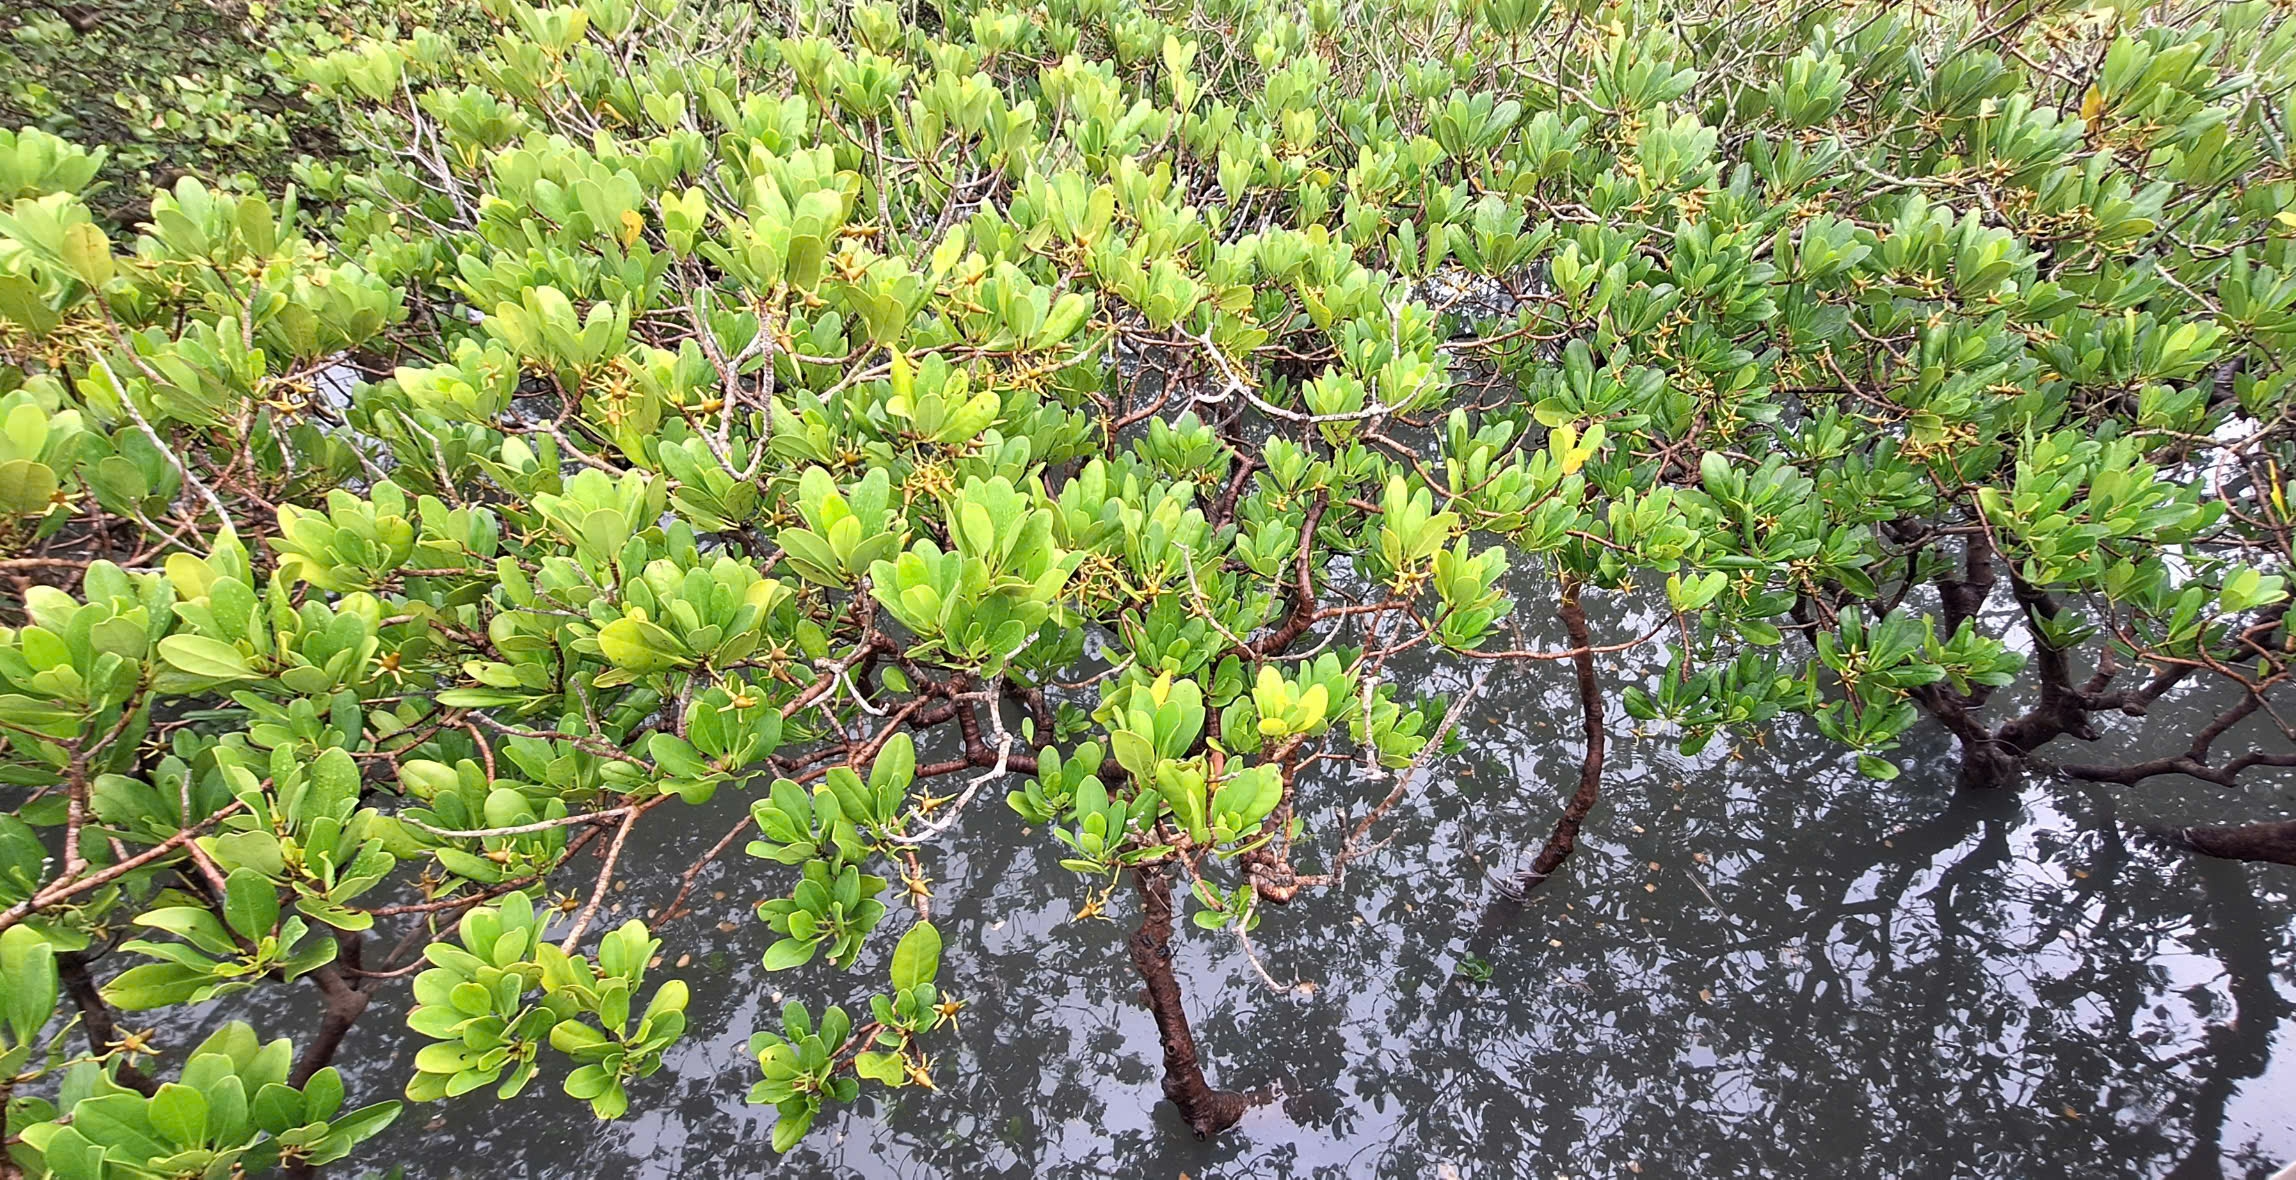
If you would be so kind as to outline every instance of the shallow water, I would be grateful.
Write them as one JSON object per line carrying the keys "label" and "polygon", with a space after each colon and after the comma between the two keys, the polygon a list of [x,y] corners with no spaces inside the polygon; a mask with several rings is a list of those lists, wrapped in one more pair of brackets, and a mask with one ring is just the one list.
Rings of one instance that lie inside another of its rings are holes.
{"label": "shallow water", "polygon": [[[661,1073],[633,1087],[631,1115],[602,1127],[546,1077],[507,1105],[483,1095],[411,1110],[358,1160],[418,1177],[1048,1177],[2263,1176],[2296,1154],[2296,870],[2201,861],[2148,847],[2132,826],[2296,815],[2290,778],[2257,781],[2242,795],[2184,782],[2125,789],[2040,781],[2018,794],[1957,794],[1950,748],[1933,734],[1904,752],[1901,780],[1874,784],[1809,727],[1782,722],[1758,741],[1685,759],[1617,714],[1602,803],[1565,870],[1520,906],[1496,892],[1542,841],[1577,772],[1577,713],[1566,664],[1502,668],[1460,723],[1468,752],[1439,762],[1342,884],[1270,912],[1253,940],[1282,994],[1262,983],[1232,936],[1180,926],[1176,956],[1212,1081],[1264,1100],[1226,1137],[1199,1144],[1160,1101],[1158,1044],[1122,946],[1137,907],[1119,890],[1112,922],[1075,919],[1084,892],[1043,833],[1029,831],[986,789],[929,865],[945,939],[943,985],[968,1002],[956,1034],[936,1034],[938,1094],[909,1090],[827,1112],[799,1150],[778,1161],[767,1146],[773,1112],[743,1102],[756,1070],[743,1045],[788,993],[814,1003],[865,996],[905,919],[896,914],[852,978],[821,964],[770,976],[756,965],[772,936],[748,911],[795,871],[732,851],[703,879],[691,915],[665,926],[662,977],[693,985],[692,1027]],[[404,985],[383,991],[340,1057],[359,1100],[402,1085],[419,1040],[403,1028]],[[745,796],[729,789],[705,809],[656,813],[624,855],[670,881],[740,816]],[[1389,785],[1328,764],[1305,789],[1323,840],[1296,853],[1301,872],[1319,871],[1343,828],[1333,811],[1368,806]],[[2189,699],[2108,744],[2138,750],[2205,710]],[[266,1001],[261,1009],[210,1010],[301,1037],[313,1015]],[[614,895],[618,921],[664,900],[634,881]],[[1429,691],[1457,691],[1462,671],[1417,669]]]}

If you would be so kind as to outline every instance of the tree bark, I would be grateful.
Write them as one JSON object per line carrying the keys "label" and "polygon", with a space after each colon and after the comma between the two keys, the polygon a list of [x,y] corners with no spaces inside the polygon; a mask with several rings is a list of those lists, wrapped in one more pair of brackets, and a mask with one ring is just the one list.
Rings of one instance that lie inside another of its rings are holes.
{"label": "tree bark", "polygon": [[2296,866],[2296,820],[2244,825],[2191,827],[2167,830],[2157,833],[2171,844],[2208,856],[2232,860],[2257,861]]}
{"label": "tree bark", "polygon": [[[2255,766],[2282,767],[2296,766],[2296,751],[2251,751],[2214,766],[2209,762],[2214,743],[2264,706],[2261,697],[2251,694],[2226,709],[2201,730],[2184,753],[2126,765],[2068,764],[2059,768],[2063,774],[2079,779],[2134,785],[2154,776],[2183,775],[2225,787],[2236,787],[2239,775]],[[2149,699],[2138,702],[2132,710],[2140,716]]]}
{"label": "tree bark", "polygon": [[[341,967],[349,967],[353,973],[363,970],[364,932],[335,930],[339,948],[337,961],[314,971],[308,976],[324,998],[320,1029],[293,1064],[288,1084],[303,1088],[315,1074],[329,1065],[354,1025],[367,1008],[375,978],[346,973]],[[314,1180],[318,1167],[297,1155],[283,1160],[282,1173],[290,1180]]]}
{"label": "tree bark", "polygon": [[[2043,624],[2058,618],[2066,610],[2050,592],[2021,578],[2013,564],[2002,570],[1990,542],[1980,535],[1968,538],[1962,577],[1935,580],[1948,633],[1977,620],[2004,572],[2033,644],[2033,670],[2039,697],[2031,708],[1995,728],[1977,715],[1993,694],[1992,688],[1977,686],[1963,694],[1938,683],[1913,690],[1913,700],[1958,740],[1962,755],[1959,782],[1966,789],[1995,789],[2015,786],[2040,748],[2065,735],[2091,742],[2099,737],[2092,715],[2113,710],[2140,717],[2154,700],[2191,675],[2192,665],[2158,668],[2152,682],[2142,688],[2106,693],[2118,670],[2109,646],[2101,652],[2095,672],[2084,685],[2073,681],[2072,649],[2056,649],[2044,639]],[[2196,745],[2202,759],[2209,737]],[[2170,774],[2183,767],[2151,771]]]}
{"label": "tree bark", "polygon": [[[1962,576],[1958,578],[1940,578],[1934,584],[1942,607],[1944,630],[1949,638],[1964,624],[1978,621],[1998,581],[1994,548],[1985,533],[1975,533],[1966,538]],[[1973,686],[1967,700],[1973,705],[1982,705],[1993,690],[1985,686]]]}
{"label": "tree bark", "polygon": [[339,947],[337,962],[320,968],[309,976],[322,995],[324,1004],[320,1029],[293,1067],[289,1083],[300,1088],[317,1072],[329,1064],[352,1027],[368,1006],[370,996],[364,980],[340,970],[338,964],[358,971],[363,967],[364,933],[356,931],[334,931]]}
{"label": "tree bark", "polygon": [[1311,628],[1317,608],[1318,597],[1313,584],[1311,558],[1316,533],[1329,502],[1328,493],[1318,490],[1306,513],[1299,545],[1295,553],[1293,583],[1283,591],[1289,607],[1285,620],[1276,630],[1235,650],[1244,658],[1263,658],[1281,653]]}
{"label": "tree bark", "polygon": [[1576,586],[1566,585],[1559,611],[1570,645],[1577,653],[1573,660],[1582,715],[1585,749],[1577,787],[1548,840],[1528,870],[1514,882],[1513,892],[1521,897],[1546,880],[1573,854],[1580,827],[1597,804],[1606,744],[1606,714],[1600,686],[1596,678],[1588,623]]}
{"label": "tree bark", "polygon": [[322,1068],[329,1064],[350,1030],[368,1005],[369,996],[363,991],[345,986],[338,980],[335,987],[322,986],[325,1002],[320,1029],[295,1065],[289,1083],[300,1087]]}
{"label": "tree bark", "polygon": [[[114,1015],[91,976],[88,957],[75,951],[56,955],[59,978],[65,992],[81,1011],[84,1030],[92,1053],[101,1055],[112,1051],[111,1046],[121,1039]],[[114,1081],[149,1096],[157,1092],[157,1083],[140,1069],[131,1056],[123,1054],[111,1076]]]}
{"label": "tree bark", "polygon": [[1209,1138],[1238,1122],[1247,1104],[1241,1094],[1214,1090],[1205,1078],[1185,1010],[1184,1001],[1170,960],[1173,905],[1170,884],[1161,865],[1134,869],[1133,878],[1143,904],[1141,924],[1129,940],[1130,958],[1144,985],[1147,1002],[1156,1022],[1164,1058],[1163,1092],[1198,1138]]}

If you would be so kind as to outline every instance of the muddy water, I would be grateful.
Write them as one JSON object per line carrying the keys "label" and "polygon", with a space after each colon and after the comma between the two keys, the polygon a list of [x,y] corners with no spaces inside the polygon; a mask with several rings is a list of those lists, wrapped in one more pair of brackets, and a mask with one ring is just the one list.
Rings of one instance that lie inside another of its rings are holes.
{"label": "muddy water", "polygon": [[[1120,890],[1113,922],[1077,918],[1083,892],[1051,842],[984,790],[931,865],[947,988],[968,1002],[957,1031],[937,1039],[939,1094],[910,1090],[829,1112],[789,1158],[769,1152],[770,1110],[743,1102],[756,1071],[743,1042],[789,996],[860,999],[905,919],[897,915],[853,978],[819,964],[771,976],[756,965],[771,937],[748,908],[786,886],[793,869],[731,853],[704,879],[693,914],[666,926],[662,969],[693,984],[692,1029],[661,1073],[633,1088],[631,1115],[602,1127],[546,1078],[511,1104],[484,1096],[413,1109],[360,1159],[414,1177],[874,1177],[2263,1176],[2296,1156],[2296,869],[2198,862],[2145,844],[2141,825],[2296,815],[2296,783],[2283,776],[2232,794],[2189,782],[2124,789],[2041,781],[2019,794],[1957,795],[1949,747],[1932,734],[1907,747],[1900,781],[1874,784],[1807,726],[1778,723],[1758,740],[1688,758],[1616,715],[1605,793],[1573,862],[1522,906],[1497,893],[1543,838],[1577,771],[1576,713],[1565,664],[1502,669],[1462,719],[1466,753],[1440,761],[1341,885],[1271,913],[1254,938],[1274,991],[1231,938],[1182,927],[1177,960],[1213,1081],[1262,1099],[1237,1130],[1210,1144],[1193,1141],[1159,1099],[1157,1041],[1123,951],[1132,900]],[[404,987],[385,992],[343,1051],[355,1098],[379,1097],[403,1084],[417,1040],[400,1025]],[[623,857],[670,880],[741,815],[743,795],[729,790],[705,809],[657,813]],[[1365,808],[1389,783],[1327,764],[1306,791],[1326,843],[1299,853],[1301,871],[1320,869],[1341,810]],[[2125,753],[2179,741],[2209,702],[2189,698],[2106,744]],[[266,1005],[230,1013],[300,1036],[311,1014]],[[626,871],[617,919],[664,901]],[[1435,692],[1464,687],[1458,668],[1398,668]]]}

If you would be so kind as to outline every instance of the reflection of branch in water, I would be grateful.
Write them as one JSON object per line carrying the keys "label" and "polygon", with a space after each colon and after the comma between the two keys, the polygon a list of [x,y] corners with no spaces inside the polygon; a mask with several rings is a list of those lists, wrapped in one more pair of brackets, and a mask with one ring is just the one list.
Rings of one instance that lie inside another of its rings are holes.
{"label": "reflection of branch in water", "polygon": [[[1735,900],[1744,914],[1748,895],[1766,895],[1782,898],[1811,892],[1819,881],[1830,880],[1839,886],[1830,901],[1799,910],[1777,935],[1728,944],[1717,953],[1737,953],[1792,943],[1835,943],[1852,941],[1845,920],[1857,916],[1876,915],[1875,932],[1883,932],[1916,877],[1935,866],[1936,858],[1978,832],[1986,821],[2004,819],[2014,810],[2014,800],[1999,793],[1963,792],[1955,794],[1945,809],[1925,821],[1874,840],[1859,841],[1833,832],[1811,843],[1817,854],[1812,861],[1765,861],[1787,869],[1806,864],[1810,880],[1799,890],[1790,883],[1766,884],[1759,878],[1741,878]],[[1886,872],[1867,899],[1852,901],[1849,895],[1868,874]],[[1866,948],[1886,962],[1886,940]],[[1836,859],[1832,853],[1858,850],[1855,860]]]}
{"label": "reflection of branch in water", "polygon": [[[1461,982],[1444,963],[1412,971],[1391,1010],[1390,1043],[1412,1045],[1413,1077],[1433,1076],[1431,1103],[1391,1065],[1360,1072],[1357,1093],[1398,1105],[1372,1133],[1391,1139],[1380,1173],[1427,1175],[1441,1159],[1568,1161],[1571,1174],[1625,1175],[1627,1161],[1695,1157],[1709,1174],[1786,1174],[1819,1157],[1894,1176],[1918,1158],[1946,1171],[1992,1174],[2008,1159],[2101,1158],[2111,1173],[2162,1175],[2202,1138],[2260,1098],[2255,1069],[2219,1066],[2229,1034],[2195,1032],[2163,964],[2224,945],[2189,941],[2199,897],[2179,868],[2116,835],[2107,791],[2092,788],[2058,795],[2062,809],[1998,792],[1953,794],[1901,829],[1889,823],[1898,811],[1779,787],[1687,817],[1695,845],[1718,850],[1710,890],[1742,923],[1730,930],[1686,887],[1672,909],[1643,909],[1640,874],[1587,873],[1529,907],[1489,906],[1485,927],[1427,957],[1478,952],[1500,962],[1492,983]],[[2288,943],[2286,922],[2229,923],[2265,962]],[[1506,932],[1534,910],[1572,949],[1551,951]],[[2235,1131],[2225,1174],[2252,1170]],[[2224,1102],[2204,1103],[2210,1068],[2223,1072]],[[1814,943],[1809,957],[1765,955],[1763,947]],[[1761,1128],[1720,1147],[1715,1127]],[[2257,1035],[2255,1008],[2242,1009],[2243,1046]],[[1607,794],[1627,802],[1639,797],[1614,774]],[[2254,906],[2276,907],[2269,874]],[[1483,1095],[1467,1107],[1439,1095],[1457,1091]],[[1590,937],[1580,920],[1612,919]]]}
{"label": "reflection of branch in water", "polygon": [[2248,870],[2236,864],[2194,862],[2204,897],[2204,920],[2194,929],[2194,941],[2209,948],[2223,965],[2234,1008],[2232,1019],[2209,1028],[2204,1035],[2205,1063],[2194,1071],[2199,1084],[2171,1105],[2167,1113],[2189,1108],[2192,1145],[2168,1176],[2169,1180],[2192,1180],[2223,1175],[2222,1133],[2228,1102],[2243,1080],[2261,1075],[2271,1059],[2272,1035],[2288,1005],[2272,983],[2274,965],[2262,934],[2267,920],[2258,904]]}
{"label": "reflection of branch in water", "polygon": [[2075,794],[2094,809],[2093,815],[2080,820],[2082,831],[2096,834],[2101,844],[2085,870],[2076,873],[2065,894],[2065,904],[2055,908],[2055,916],[2043,920],[2033,936],[2015,948],[2023,953],[2035,953],[2049,946],[2072,930],[2087,911],[2083,902],[2092,897],[2097,901],[2097,915],[2086,924],[2099,927],[2110,925],[2127,909],[2127,892],[2113,887],[2131,860],[2131,851],[2118,822],[2116,800],[2111,792],[2092,785],[2082,785]]}

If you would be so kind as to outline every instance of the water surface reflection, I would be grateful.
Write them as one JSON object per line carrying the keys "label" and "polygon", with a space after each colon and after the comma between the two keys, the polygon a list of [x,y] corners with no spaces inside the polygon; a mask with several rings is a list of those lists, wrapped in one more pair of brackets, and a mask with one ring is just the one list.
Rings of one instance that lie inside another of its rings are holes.
{"label": "water surface reflection", "polygon": [[[2118,790],[2043,783],[2018,796],[1955,795],[1950,750],[1937,741],[1909,751],[1897,784],[1864,781],[1824,739],[1781,725],[1761,743],[1686,760],[1662,740],[1617,733],[1603,802],[1566,871],[1518,908],[1495,889],[1535,850],[1576,771],[1576,711],[1560,668],[1526,668],[1498,674],[1461,726],[1470,745],[1396,815],[1390,847],[1358,862],[1342,886],[1273,912],[1254,939],[1284,994],[1261,983],[1231,938],[1184,929],[1180,964],[1214,1083],[1266,1098],[1229,1137],[1197,1144],[1158,1103],[1156,1041],[1122,948],[1132,902],[1120,891],[1117,922],[1074,919],[1081,891],[1051,845],[985,796],[934,870],[948,986],[969,1002],[957,1034],[940,1040],[937,1095],[913,1092],[828,1115],[800,1151],[777,1163],[767,1147],[771,1112],[742,1103],[755,1068],[741,1049],[785,991],[812,999],[858,994],[822,965],[770,977],[755,965],[771,936],[747,911],[787,869],[733,855],[711,872],[692,915],[667,927],[663,969],[694,984],[693,1031],[657,1077],[633,1089],[633,1114],[601,1130],[581,1107],[539,1084],[522,1100],[415,1108],[365,1156],[420,1177],[1037,1176],[1485,1177],[1822,1175],[1931,1176],[2260,1176],[2296,1156],[2295,869],[2196,861],[2146,846],[2129,823],[2296,814],[2287,781],[2261,782],[2245,801],[2195,786]],[[344,1063],[367,1086],[396,1088],[414,1048],[392,992],[355,1032]],[[669,879],[740,814],[729,790],[701,816],[641,833]],[[1386,788],[1328,764],[1309,797],[1360,808]],[[625,917],[659,901],[635,886],[615,896]],[[1312,872],[1329,849],[1296,857]]]}

